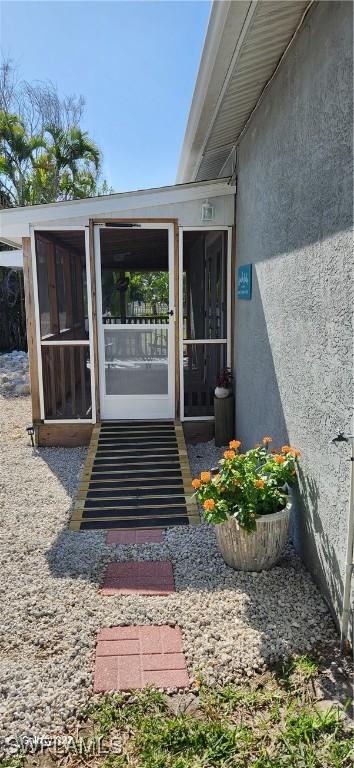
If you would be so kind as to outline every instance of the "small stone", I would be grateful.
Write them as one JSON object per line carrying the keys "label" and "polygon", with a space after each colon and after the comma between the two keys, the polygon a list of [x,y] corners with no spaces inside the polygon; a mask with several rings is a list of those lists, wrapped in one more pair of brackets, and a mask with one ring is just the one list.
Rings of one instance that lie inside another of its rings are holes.
{"label": "small stone", "polygon": [[18,394],[29,394],[30,392],[30,388],[29,384],[25,383],[20,383],[22,384],[17,384],[15,387],[15,393]]}

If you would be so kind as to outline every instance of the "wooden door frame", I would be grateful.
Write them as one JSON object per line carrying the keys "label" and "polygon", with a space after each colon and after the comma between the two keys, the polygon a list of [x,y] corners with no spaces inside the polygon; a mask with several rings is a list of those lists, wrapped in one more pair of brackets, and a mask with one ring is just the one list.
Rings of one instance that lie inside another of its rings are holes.
{"label": "wooden door frame", "polygon": [[127,224],[172,224],[174,228],[174,250],[173,254],[174,260],[174,296],[175,314],[174,333],[175,349],[175,420],[180,421],[180,330],[180,287],[179,264],[179,218],[171,217],[100,217],[89,218],[89,245],[91,280],[91,292],[93,349],[95,382],[96,422],[100,422],[100,383],[99,360],[98,324],[97,309],[97,282],[100,277],[96,272],[96,258],[94,240],[94,226],[98,224],[112,224],[116,223]]}

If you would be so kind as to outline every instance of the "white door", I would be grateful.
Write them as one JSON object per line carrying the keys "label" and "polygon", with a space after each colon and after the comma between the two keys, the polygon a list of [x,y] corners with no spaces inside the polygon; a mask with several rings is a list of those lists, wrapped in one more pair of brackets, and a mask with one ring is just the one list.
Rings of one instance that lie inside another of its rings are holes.
{"label": "white door", "polygon": [[174,256],[174,230],[172,224],[131,224],[127,223],[106,225],[100,224],[95,226],[96,280],[97,288],[97,312],[101,419],[173,419],[175,414],[175,347]]}

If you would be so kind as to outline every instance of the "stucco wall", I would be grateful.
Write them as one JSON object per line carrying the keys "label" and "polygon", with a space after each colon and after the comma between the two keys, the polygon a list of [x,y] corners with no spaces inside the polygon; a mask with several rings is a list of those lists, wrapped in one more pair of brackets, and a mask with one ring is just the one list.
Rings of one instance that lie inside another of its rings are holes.
{"label": "stucco wall", "polygon": [[265,434],[273,435],[276,447],[288,441],[302,451],[297,511],[293,526],[294,541],[338,618],[343,590],[350,475],[349,449],[345,444],[335,447],[329,442],[340,429],[351,430],[352,386],[352,330],[351,326],[353,274],[351,270],[352,244],[350,230],[352,218],[352,6],[350,2],[320,2],[311,12],[260,106],[254,115],[239,147],[237,206],[237,264],[253,263],[253,300],[237,302],[235,351],[236,371],[236,434],[248,447]]}

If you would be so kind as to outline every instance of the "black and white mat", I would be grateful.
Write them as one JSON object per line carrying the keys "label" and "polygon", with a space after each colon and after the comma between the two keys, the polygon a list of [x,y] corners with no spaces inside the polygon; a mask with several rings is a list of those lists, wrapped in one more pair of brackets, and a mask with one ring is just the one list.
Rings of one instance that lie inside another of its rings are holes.
{"label": "black and white mat", "polygon": [[170,421],[108,421],[94,427],[86,461],[81,475],[79,489],[69,527],[71,530],[165,528],[170,526],[196,524],[200,522],[197,504],[193,494],[188,456],[181,423]]}

